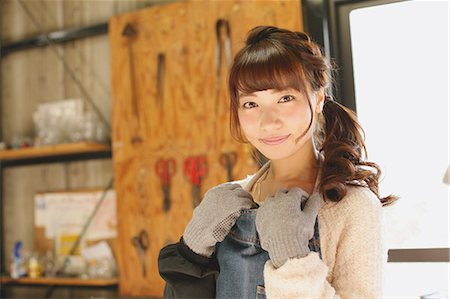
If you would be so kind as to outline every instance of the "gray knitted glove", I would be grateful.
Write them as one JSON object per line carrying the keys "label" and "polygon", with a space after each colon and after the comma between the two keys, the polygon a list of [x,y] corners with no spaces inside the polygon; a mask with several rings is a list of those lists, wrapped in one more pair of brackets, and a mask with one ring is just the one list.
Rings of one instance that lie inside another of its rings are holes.
{"label": "gray knitted glove", "polygon": [[186,245],[194,252],[203,256],[210,257],[214,251],[214,247],[217,242],[222,242],[233,226],[243,210],[252,208],[257,206],[254,202],[250,193],[246,191],[238,184],[234,184],[226,183],[213,188],[206,193],[204,198],[194,211],[193,216],[186,228],[183,235],[183,239]]}
{"label": "gray knitted glove", "polygon": [[274,267],[277,268],[281,266],[290,258],[298,258],[306,256],[310,251],[308,246],[309,240],[313,237],[315,221],[323,201],[322,197],[318,193],[314,193],[308,200],[304,208],[301,208],[302,198],[306,201],[308,194],[300,188],[295,187],[288,191],[285,188],[280,190],[272,197],[267,198],[262,206],[258,209],[256,217],[256,226],[260,239],[262,248],[267,251]]}

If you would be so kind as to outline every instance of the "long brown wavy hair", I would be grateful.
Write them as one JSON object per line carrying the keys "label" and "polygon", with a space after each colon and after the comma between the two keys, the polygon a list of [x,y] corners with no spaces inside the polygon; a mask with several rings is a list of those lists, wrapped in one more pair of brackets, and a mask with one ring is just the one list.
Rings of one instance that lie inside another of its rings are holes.
{"label": "long brown wavy hair", "polygon": [[[232,136],[240,142],[247,142],[242,133],[238,117],[239,101],[239,93],[250,93],[270,89],[283,90],[289,88],[293,88],[301,92],[307,97],[312,116],[313,110],[308,90],[317,91],[322,88],[326,91],[332,78],[332,66],[323,54],[321,48],[306,34],[302,32],[295,32],[270,26],[259,26],[250,31],[246,41],[246,45],[236,54],[229,76],[229,88],[231,99],[230,127]],[[331,96],[326,95],[322,112],[319,116],[315,130],[314,141],[317,147],[324,157],[319,185],[319,189],[324,198],[336,202],[340,201],[347,193],[347,185],[352,185],[368,187],[379,199],[384,206],[396,201],[397,197],[392,195],[385,197],[380,197],[378,187],[381,171],[379,166],[374,162],[363,161],[363,155],[367,157],[364,132],[353,111],[333,100]]]}

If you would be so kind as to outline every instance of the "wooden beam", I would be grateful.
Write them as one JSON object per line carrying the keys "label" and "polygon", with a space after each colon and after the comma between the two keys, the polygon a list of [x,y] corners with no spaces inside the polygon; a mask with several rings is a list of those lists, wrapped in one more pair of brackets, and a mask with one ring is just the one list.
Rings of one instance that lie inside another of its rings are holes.
{"label": "wooden beam", "polygon": [[450,262],[450,248],[422,248],[420,249],[390,249],[388,253],[388,262],[446,262]]}

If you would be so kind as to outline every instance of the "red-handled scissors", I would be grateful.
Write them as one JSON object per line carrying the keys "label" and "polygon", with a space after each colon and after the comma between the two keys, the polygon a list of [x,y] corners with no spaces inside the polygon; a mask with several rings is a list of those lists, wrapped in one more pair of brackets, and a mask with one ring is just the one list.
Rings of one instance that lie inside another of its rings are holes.
{"label": "red-handled scissors", "polygon": [[166,185],[170,183],[170,180],[176,170],[176,164],[174,159],[159,159],[156,164],[155,169],[157,174],[160,178],[163,185]]}
{"label": "red-handled scissors", "polygon": [[185,174],[188,178],[193,187],[193,203],[195,208],[200,202],[200,191],[201,183],[202,179],[206,176],[207,172],[207,161],[206,156],[203,155],[199,156],[191,156],[184,160],[184,170]]}
{"label": "red-handled scissors", "polygon": [[170,208],[170,182],[171,178],[176,171],[176,164],[174,159],[159,159],[156,164],[155,167],[156,172],[159,177],[161,181],[164,199],[163,197],[163,209],[166,213]]}

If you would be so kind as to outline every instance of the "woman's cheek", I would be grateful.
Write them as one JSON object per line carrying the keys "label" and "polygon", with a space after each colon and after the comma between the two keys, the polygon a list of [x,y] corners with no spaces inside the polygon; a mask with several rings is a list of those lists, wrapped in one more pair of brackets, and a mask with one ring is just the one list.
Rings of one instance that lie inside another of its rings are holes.
{"label": "woman's cheek", "polygon": [[249,141],[250,141],[255,138],[255,134],[257,134],[257,118],[253,115],[245,113],[239,113],[239,120],[241,128],[243,132]]}
{"label": "woman's cheek", "polygon": [[308,107],[304,107],[304,105],[298,105],[292,109],[288,109],[284,112],[283,117],[284,120],[288,123],[292,123],[301,124],[301,127],[306,124],[306,125],[309,124],[311,118],[311,114]]}

